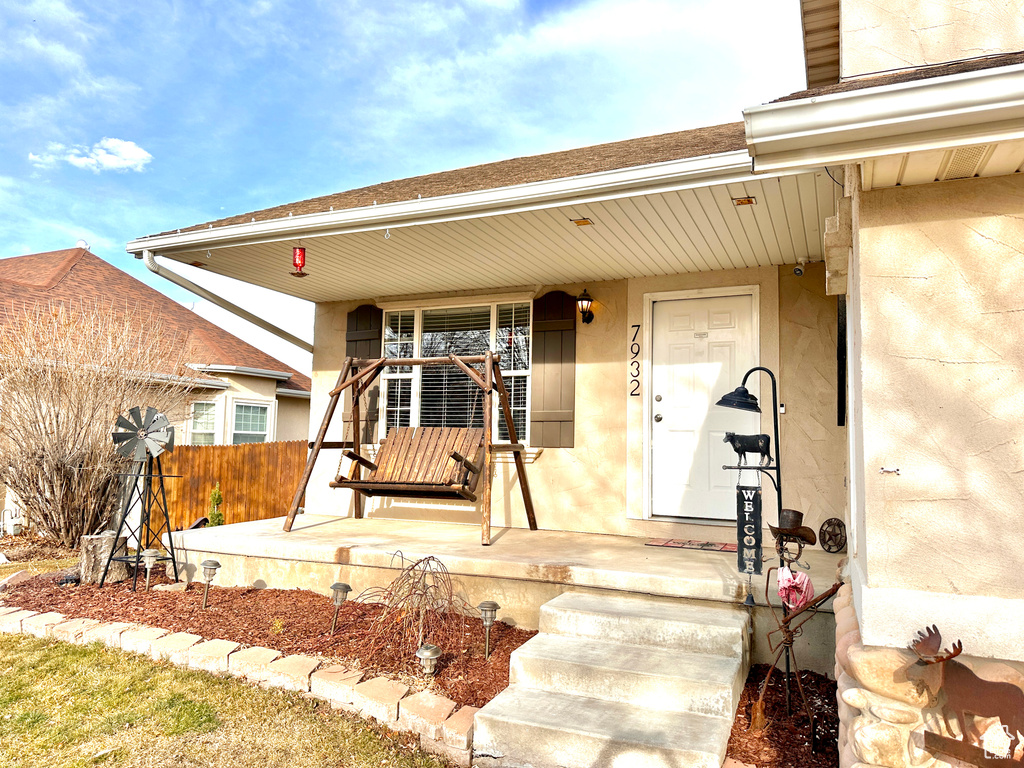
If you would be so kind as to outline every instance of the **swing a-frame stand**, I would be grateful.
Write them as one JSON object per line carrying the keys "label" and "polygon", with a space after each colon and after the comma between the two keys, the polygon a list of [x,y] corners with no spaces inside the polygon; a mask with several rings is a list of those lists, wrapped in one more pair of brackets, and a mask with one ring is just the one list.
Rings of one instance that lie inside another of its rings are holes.
{"label": "swing a-frame stand", "polygon": [[[500,357],[488,351],[485,355],[414,358],[346,359],[335,388],[330,392],[330,401],[284,524],[284,531],[290,531],[339,400],[347,389],[351,395],[351,424],[353,440],[344,455],[351,460],[350,476],[339,475],[330,486],[354,490],[355,518],[363,517],[363,497],[380,495],[417,498],[479,500],[481,504],[481,544],[490,545],[492,459],[494,452],[512,452],[530,529],[536,531],[537,525],[523,457],[525,446],[519,442],[512,416],[512,410],[499,365]],[[437,365],[457,366],[483,393],[483,428],[394,428],[383,441],[374,461],[361,454],[359,398],[387,366],[432,366]],[[511,443],[493,443],[492,407],[496,393]],[[483,364],[482,373],[471,366]]]}

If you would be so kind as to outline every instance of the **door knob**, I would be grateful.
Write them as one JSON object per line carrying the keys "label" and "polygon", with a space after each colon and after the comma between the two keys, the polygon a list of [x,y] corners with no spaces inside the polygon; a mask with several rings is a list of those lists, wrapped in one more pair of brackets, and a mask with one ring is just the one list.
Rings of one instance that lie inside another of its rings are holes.
{"label": "door knob", "polygon": [[661,422],[663,418],[664,417],[660,414],[655,414],[654,419],[655,422]]}

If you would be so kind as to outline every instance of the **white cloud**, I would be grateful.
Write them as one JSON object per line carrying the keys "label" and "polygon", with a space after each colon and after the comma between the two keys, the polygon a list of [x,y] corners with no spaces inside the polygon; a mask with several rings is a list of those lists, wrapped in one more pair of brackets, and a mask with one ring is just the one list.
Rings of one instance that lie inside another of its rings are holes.
{"label": "white cloud", "polygon": [[37,168],[46,169],[53,167],[62,161],[79,168],[89,169],[96,173],[109,170],[141,172],[152,159],[151,154],[133,142],[115,138],[104,138],[90,147],[82,145],[68,147],[59,143],[50,143],[42,154],[29,153],[28,158]]}

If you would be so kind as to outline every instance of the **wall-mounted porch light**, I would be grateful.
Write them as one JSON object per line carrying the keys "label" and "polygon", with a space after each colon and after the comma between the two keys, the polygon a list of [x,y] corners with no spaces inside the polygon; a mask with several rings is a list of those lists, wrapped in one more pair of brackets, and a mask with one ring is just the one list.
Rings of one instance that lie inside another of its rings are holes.
{"label": "wall-mounted porch light", "polygon": [[585,288],[583,293],[578,296],[576,300],[578,308],[581,314],[582,323],[587,324],[591,323],[594,318],[592,307],[593,300]]}
{"label": "wall-mounted porch light", "polygon": [[293,247],[293,264],[295,271],[289,274],[296,277],[304,277],[308,274],[303,271],[306,259],[306,249],[303,247]]}

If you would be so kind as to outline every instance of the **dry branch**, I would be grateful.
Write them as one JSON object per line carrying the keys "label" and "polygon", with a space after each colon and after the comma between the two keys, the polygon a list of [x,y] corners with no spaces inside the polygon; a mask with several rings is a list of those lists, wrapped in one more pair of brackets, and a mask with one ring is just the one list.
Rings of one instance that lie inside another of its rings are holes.
{"label": "dry branch", "polygon": [[165,333],[157,318],[125,306],[79,303],[71,305],[55,304],[19,308],[0,307],[0,457],[0,481],[17,495],[31,526],[68,546],[77,546],[81,536],[101,531],[117,506],[120,484],[117,474],[126,466],[114,450],[110,434],[117,415],[136,405],[151,405],[179,421],[185,396],[196,379],[186,366],[187,336]]}

